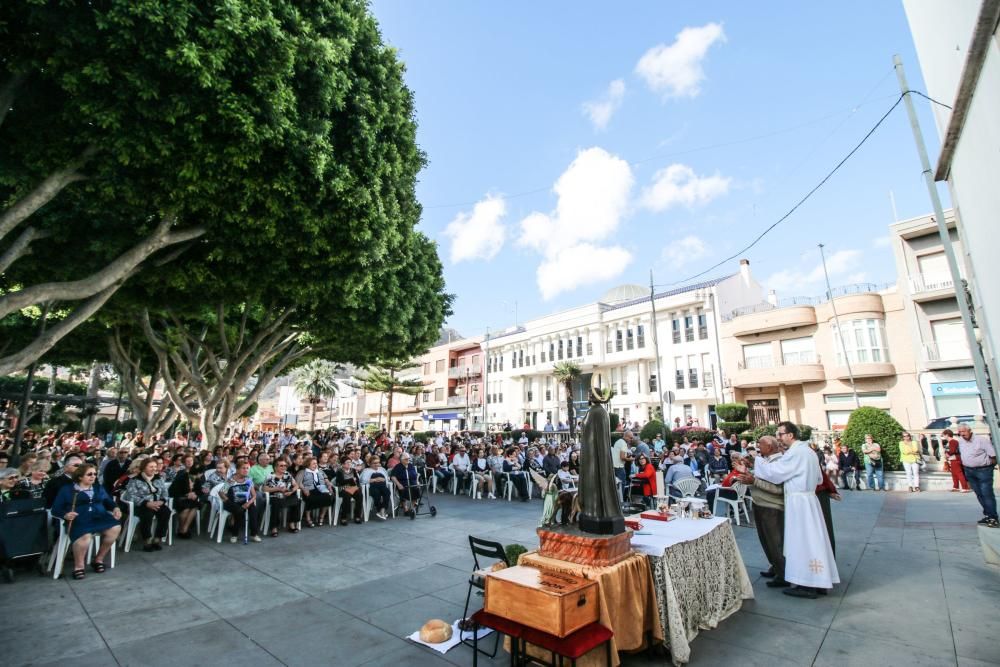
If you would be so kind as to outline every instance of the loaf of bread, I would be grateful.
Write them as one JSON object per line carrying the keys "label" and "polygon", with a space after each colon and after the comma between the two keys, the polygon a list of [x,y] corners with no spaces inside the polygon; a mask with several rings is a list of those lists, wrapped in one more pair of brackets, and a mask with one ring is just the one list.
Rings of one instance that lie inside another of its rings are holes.
{"label": "loaf of bread", "polygon": [[439,619],[432,619],[423,625],[419,633],[421,641],[434,644],[444,642],[451,638],[453,630],[451,625]]}

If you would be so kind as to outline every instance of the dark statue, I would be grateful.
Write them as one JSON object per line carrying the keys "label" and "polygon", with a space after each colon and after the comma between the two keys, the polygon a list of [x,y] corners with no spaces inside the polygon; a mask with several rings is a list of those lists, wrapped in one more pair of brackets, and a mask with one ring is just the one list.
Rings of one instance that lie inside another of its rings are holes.
{"label": "dark statue", "polygon": [[608,414],[599,396],[592,396],[590,409],[583,423],[582,434],[581,469],[578,483],[580,503],[579,528],[582,532],[603,535],[615,535],[625,532],[624,519],[618,499],[610,446],[610,423]]}

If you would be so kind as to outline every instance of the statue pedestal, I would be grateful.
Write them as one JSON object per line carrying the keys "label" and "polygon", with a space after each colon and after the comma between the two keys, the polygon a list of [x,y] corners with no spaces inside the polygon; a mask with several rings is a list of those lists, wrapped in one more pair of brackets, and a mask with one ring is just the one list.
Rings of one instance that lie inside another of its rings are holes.
{"label": "statue pedestal", "polygon": [[632,555],[631,543],[632,530],[628,530],[615,535],[595,535],[583,533],[575,528],[540,528],[536,529],[540,542],[538,553],[542,556],[584,565],[603,567],[613,565]]}

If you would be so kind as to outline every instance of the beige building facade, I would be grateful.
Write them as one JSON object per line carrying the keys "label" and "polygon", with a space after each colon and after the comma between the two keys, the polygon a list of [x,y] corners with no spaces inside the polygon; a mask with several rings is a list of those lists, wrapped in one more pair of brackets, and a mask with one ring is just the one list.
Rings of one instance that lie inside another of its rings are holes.
{"label": "beige building facade", "polygon": [[[865,284],[833,289],[833,302],[825,297],[795,297],[779,301],[771,293],[768,302],[724,313],[721,334],[723,364],[728,370],[726,381],[735,401],[746,403],[750,408],[748,420],[756,426],[788,420],[822,429],[842,430],[856,402],[851,382],[852,373],[860,404],[885,409],[907,429],[924,428],[928,417],[918,378],[918,366],[904,297],[895,287]],[[839,317],[840,329],[835,324],[834,306]]]}

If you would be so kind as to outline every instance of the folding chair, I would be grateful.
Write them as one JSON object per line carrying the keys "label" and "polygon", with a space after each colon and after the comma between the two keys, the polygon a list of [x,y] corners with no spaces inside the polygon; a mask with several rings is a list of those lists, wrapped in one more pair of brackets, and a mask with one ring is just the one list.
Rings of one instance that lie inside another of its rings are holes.
{"label": "folding chair", "polygon": [[[467,596],[462,619],[467,618],[473,589],[477,589],[477,595],[483,596],[485,592],[485,577],[487,572],[480,563],[480,556],[497,561],[502,562],[507,566],[511,565],[507,558],[503,545],[499,542],[485,540],[469,535],[469,541],[474,561],[474,569],[469,578]],[[489,653],[481,649],[470,639],[461,638],[461,642],[474,648],[474,650],[492,658],[497,654],[500,633],[497,634],[493,651]],[[474,638],[477,632],[472,632]]]}

